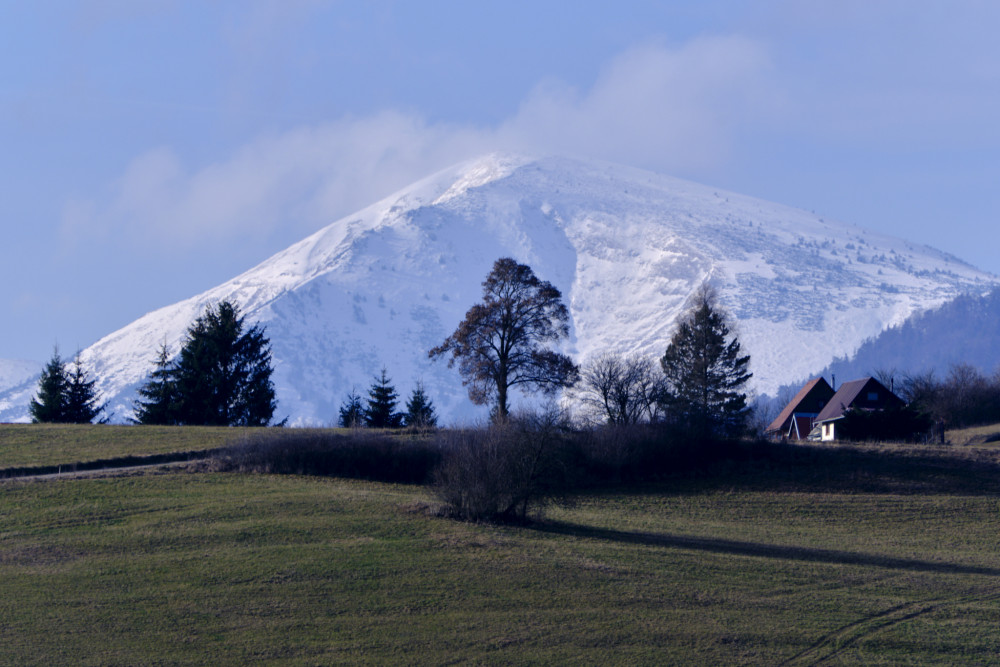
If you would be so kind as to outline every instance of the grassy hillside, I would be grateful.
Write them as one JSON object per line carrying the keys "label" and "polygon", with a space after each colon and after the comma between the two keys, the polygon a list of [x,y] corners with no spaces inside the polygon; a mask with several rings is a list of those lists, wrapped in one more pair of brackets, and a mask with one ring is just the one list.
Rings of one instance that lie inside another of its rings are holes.
{"label": "grassy hillside", "polygon": [[2,424],[0,428],[0,470],[7,468],[67,464],[120,457],[204,450],[222,446],[240,436],[247,430],[222,427],[188,427],[49,424]]}
{"label": "grassy hillside", "polygon": [[688,482],[586,496],[574,508],[553,510],[547,523],[530,527],[495,527],[452,522],[421,510],[431,499],[425,489],[312,477],[193,473],[177,473],[98,479],[0,483],[0,664],[143,664],[346,663],[786,664],[985,664],[1000,654],[1000,553],[1000,499],[989,493],[787,492],[761,481],[719,478],[706,485]]}

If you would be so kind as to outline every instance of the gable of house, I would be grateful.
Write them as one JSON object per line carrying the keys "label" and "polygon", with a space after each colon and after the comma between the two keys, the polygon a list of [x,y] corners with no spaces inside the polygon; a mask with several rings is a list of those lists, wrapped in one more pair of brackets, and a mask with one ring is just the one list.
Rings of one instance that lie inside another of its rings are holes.
{"label": "gable of house", "polygon": [[[804,424],[795,424],[795,417],[808,417],[810,421],[818,415],[836,393],[823,377],[812,380],[806,384],[786,406],[766,430],[770,433],[783,436],[804,439],[811,427],[806,429]],[[800,434],[804,429],[804,434],[800,436],[793,435],[793,430]]]}
{"label": "gable of house", "polygon": [[842,418],[847,409],[880,410],[903,406],[904,402],[874,378],[870,377],[844,383],[814,420],[820,423]]}

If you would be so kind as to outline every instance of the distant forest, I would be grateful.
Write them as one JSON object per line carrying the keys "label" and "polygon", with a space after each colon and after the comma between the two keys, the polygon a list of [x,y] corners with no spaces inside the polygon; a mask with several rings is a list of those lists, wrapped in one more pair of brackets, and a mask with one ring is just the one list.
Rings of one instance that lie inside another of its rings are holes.
{"label": "distant forest", "polygon": [[879,336],[864,343],[852,359],[837,359],[820,373],[829,380],[835,374],[838,383],[876,374],[881,371],[915,375],[932,371],[939,377],[946,375],[951,367],[958,364],[969,364],[985,374],[992,374],[1000,365],[1000,287],[983,296],[975,295],[963,295],[937,309],[926,311],[910,318],[900,326],[888,329]]}

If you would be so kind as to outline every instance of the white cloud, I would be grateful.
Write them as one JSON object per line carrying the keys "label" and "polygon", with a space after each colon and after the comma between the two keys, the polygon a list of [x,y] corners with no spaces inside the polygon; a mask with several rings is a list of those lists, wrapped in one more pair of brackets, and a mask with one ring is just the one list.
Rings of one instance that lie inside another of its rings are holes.
{"label": "white cloud", "polygon": [[517,116],[504,126],[503,131],[531,145],[557,152],[586,153],[611,160],[666,170],[706,168],[726,159],[733,131],[739,124],[755,119],[762,111],[773,109],[773,91],[765,76],[770,65],[765,51],[757,42],[737,37],[699,38],[674,51],[655,44],[636,48],[619,56],[608,66],[585,96],[557,85],[539,88],[522,106]]}
{"label": "white cloud", "polygon": [[581,92],[556,83],[538,86],[512,118],[495,127],[430,124],[414,114],[390,111],[363,118],[347,118],[257,138],[224,160],[194,168],[185,165],[170,148],[160,147],[134,159],[103,199],[68,205],[63,223],[66,234],[103,232],[123,236],[142,247],[179,250],[208,241],[270,239],[293,240],[441,168],[493,149],[586,155],[669,171],[706,169],[725,160],[732,137],[742,124],[772,110],[774,96],[768,85],[768,58],[759,44],[745,39],[716,37],[696,40],[676,50],[650,44],[625,52],[610,63],[589,90]]}

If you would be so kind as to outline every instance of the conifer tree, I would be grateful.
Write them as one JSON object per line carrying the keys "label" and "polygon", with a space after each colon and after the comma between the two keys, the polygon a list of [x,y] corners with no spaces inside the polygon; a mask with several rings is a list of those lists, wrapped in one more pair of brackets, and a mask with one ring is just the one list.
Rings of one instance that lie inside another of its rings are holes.
{"label": "conifer tree", "polygon": [[34,423],[59,423],[65,421],[66,390],[68,385],[68,381],[64,364],[56,347],[52,357],[46,365],[40,377],[37,394],[30,404],[30,413]]}
{"label": "conifer tree", "polygon": [[153,424],[166,425],[175,423],[175,411],[176,389],[168,346],[164,340],[154,363],[154,368],[145,384],[137,390],[140,397],[135,404],[135,415],[133,421],[139,424]]}
{"label": "conifer tree", "polygon": [[686,314],[680,318],[677,329],[661,361],[665,382],[663,401],[669,418],[686,427],[692,436],[703,440],[718,437],[737,437],[745,431],[748,414],[746,395],[741,390],[752,375],[748,370],[750,355],[741,356],[741,347],[737,338],[732,336],[723,311],[718,307],[715,292],[704,284],[693,297],[692,306]]}
{"label": "conifer tree", "polygon": [[103,411],[105,406],[97,404],[97,397],[95,387],[96,381],[89,378],[82,365],[79,351],[73,360],[73,368],[67,375],[67,382],[64,413],[64,421],[68,423],[91,423]]}
{"label": "conifer tree", "polygon": [[247,426],[266,426],[270,421],[276,408],[275,393],[270,377],[272,373],[270,345],[261,328],[255,325],[244,331],[244,319],[236,305],[229,301],[222,301],[215,308],[209,307],[190,327],[172,373],[176,392],[174,419],[180,424]]}
{"label": "conifer tree", "polygon": [[347,428],[351,428],[363,426],[365,422],[365,412],[361,397],[353,388],[346,400],[340,407],[339,414],[338,425]]}
{"label": "conifer tree", "polygon": [[406,405],[406,412],[404,416],[404,423],[406,427],[427,428],[432,428],[437,426],[437,417],[431,400],[427,397],[422,383],[418,382],[416,387],[413,391]]}
{"label": "conifer tree", "polygon": [[403,416],[395,411],[398,397],[384,366],[380,377],[376,378],[369,391],[369,397],[365,411],[365,425],[371,428],[396,428],[401,425]]}

